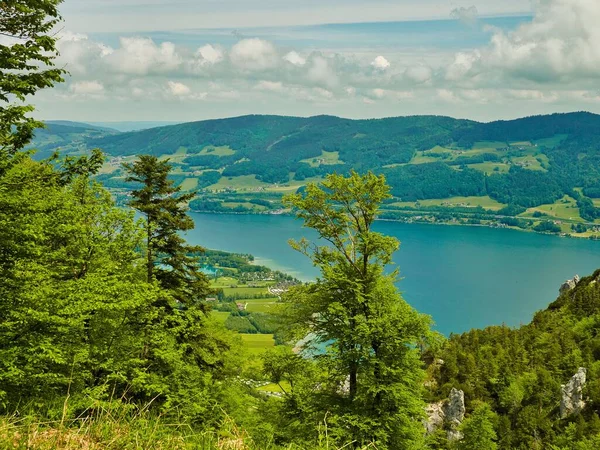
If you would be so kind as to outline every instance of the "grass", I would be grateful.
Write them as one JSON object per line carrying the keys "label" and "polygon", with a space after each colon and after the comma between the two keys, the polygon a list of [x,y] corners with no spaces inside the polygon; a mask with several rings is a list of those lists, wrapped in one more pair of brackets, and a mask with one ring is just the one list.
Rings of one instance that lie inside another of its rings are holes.
{"label": "grass", "polygon": [[226,156],[234,155],[237,152],[228,146],[221,146],[217,147],[213,146],[207,146],[202,149],[202,151],[198,154],[203,155]]}
{"label": "grass", "polygon": [[469,164],[467,167],[484,172],[487,174],[500,173],[506,173],[510,170],[510,166],[506,163],[488,162],[483,163]]}
{"label": "grass", "polygon": [[246,297],[251,298],[256,295],[262,295],[267,293],[268,291],[267,287],[255,287],[242,286],[233,288],[229,287],[224,287],[223,289],[225,296],[237,295],[241,298]]}
{"label": "grass", "polygon": [[[424,207],[436,206],[459,207],[475,207],[480,206],[486,209],[493,210],[497,210],[502,209],[505,205],[494,200],[488,196],[478,197],[470,196],[472,197],[454,197],[446,199],[436,199],[422,200],[418,202],[422,209]],[[393,204],[393,205],[401,207],[417,207],[417,202],[398,202]]]}
{"label": "grass", "polygon": [[542,165],[542,163],[549,164],[549,161],[546,155],[539,154],[541,155],[534,156],[530,155],[518,157],[512,157],[511,160],[513,164],[520,165],[525,169],[541,171],[547,171]]}
{"label": "grass", "polygon": [[235,278],[231,277],[219,277],[219,278],[215,280],[211,280],[211,287],[216,288],[233,286],[234,285],[236,286],[240,283]]}
{"label": "grass", "polygon": [[198,184],[198,179],[196,178],[187,178],[180,184],[180,188],[184,191],[190,191],[195,190]]}
{"label": "grass", "polygon": [[225,189],[242,190],[254,190],[258,188],[266,188],[270,186],[270,185],[259,180],[257,180],[255,175],[243,175],[245,176],[231,177],[222,177],[217,183],[212,185],[207,188],[210,190],[221,190]]}
{"label": "grass", "polygon": [[251,203],[247,202],[224,202],[222,206],[233,209],[239,206],[259,212],[267,210],[268,208],[264,206]]}
{"label": "grass", "polygon": [[278,303],[272,299],[259,300],[253,299],[249,299],[245,300],[240,300],[240,302],[248,302],[247,311],[252,312],[267,313],[271,313],[277,309]]}
{"label": "grass", "polygon": [[334,152],[322,151],[321,156],[314,158],[309,158],[300,161],[308,164],[312,167],[318,167],[322,165],[328,165],[341,164],[344,162],[339,159],[339,152],[335,151]]}
{"label": "grass", "polygon": [[536,211],[546,214],[551,218],[556,219],[583,222],[583,220],[580,216],[576,201],[576,200],[569,196],[564,196],[563,198],[552,204],[547,204],[528,209],[525,213],[520,215],[524,217],[532,217]]}
{"label": "grass", "polygon": [[247,350],[249,355],[259,355],[263,353],[267,350],[274,347],[275,345],[274,339],[272,334],[240,334],[245,349]]}
{"label": "grass", "polygon": [[429,156],[426,155],[426,152],[419,151],[418,150],[409,163],[410,164],[423,164],[435,162],[439,161],[442,159]]}

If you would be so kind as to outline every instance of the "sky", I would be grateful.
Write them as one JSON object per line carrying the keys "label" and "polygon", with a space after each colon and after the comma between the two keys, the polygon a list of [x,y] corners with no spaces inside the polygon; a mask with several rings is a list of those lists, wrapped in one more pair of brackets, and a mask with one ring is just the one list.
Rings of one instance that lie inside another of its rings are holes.
{"label": "sky", "polygon": [[37,95],[34,101],[42,118],[87,121],[189,121],[253,114],[313,115],[328,114],[352,118],[364,118],[422,114],[446,115],[484,121],[521,117],[526,115],[585,110],[600,113],[600,1],[592,0],[370,0],[65,0],[61,9],[64,20],[58,33],[59,64],[70,72],[65,83]]}

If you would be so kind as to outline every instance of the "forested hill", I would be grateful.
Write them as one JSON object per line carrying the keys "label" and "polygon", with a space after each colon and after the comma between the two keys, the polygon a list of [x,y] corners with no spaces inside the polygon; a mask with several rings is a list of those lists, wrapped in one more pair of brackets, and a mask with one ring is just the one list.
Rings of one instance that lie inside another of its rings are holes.
{"label": "forested hill", "polygon": [[[500,326],[472,330],[461,335],[452,336],[438,356],[438,362],[428,367],[433,380],[430,384],[438,398],[446,398],[452,387],[464,391],[468,410],[491,407],[498,440],[498,447],[504,449],[525,449],[588,450],[600,448],[600,337],[600,269],[592,275],[580,279],[576,278],[565,284],[559,297],[545,310],[538,312],[531,323],[516,329]],[[567,393],[574,394],[573,385],[565,386],[582,367],[587,375],[579,393],[579,400],[571,404]],[[464,447],[469,448],[493,448],[489,447]]]}
{"label": "forested hill", "polygon": [[[352,120],[329,116],[319,116],[306,118],[256,115],[188,123],[119,134],[108,130],[85,130],[84,134],[59,133],[60,145],[68,152],[99,147],[113,158],[103,171],[101,181],[111,188],[125,188],[120,163],[140,154],[151,154],[170,158],[175,168],[174,176],[184,189],[206,191],[203,200],[193,206],[200,210],[264,211],[278,208],[282,192],[295,190],[310,181],[318,181],[329,172],[348,173],[352,168],[360,172],[370,170],[384,174],[392,188],[396,208],[416,207],[406,203],[433,199],[456,206],[481,207],[494,211],[503,210],[502,216],[534,217],[535,210],[525,210],[548,205],[540,210],[554,219],[590,224],[600,217],[592,199],[600,196],[600,116],[581,112],[484,123],[438,116],[419,116],[364,120]],[[73,137],[77,139],[76,145],[67,146],[64,142]],[[49,148],[47,139],[42,149]]]}

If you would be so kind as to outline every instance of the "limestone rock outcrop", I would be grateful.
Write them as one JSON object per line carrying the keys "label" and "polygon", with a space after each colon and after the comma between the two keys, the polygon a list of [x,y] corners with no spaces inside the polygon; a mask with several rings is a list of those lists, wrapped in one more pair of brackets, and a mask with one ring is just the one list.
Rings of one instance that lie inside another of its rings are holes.
{"label": "limestone rock outcrop", "polygon": [[464,393],[463,391],[452,388],[449,397],[448,402],[445,406],[444,410],[446,423],[449,428],[447,435],[450,441],[454,441],[462,439],[462,433],[458,432],[458,427],[462,424],[465,414],[465,406]]}
{"label": "limestone rock outcrop", "polygon": [[573,414],[576,414],[582,411],[585,406],[585,402],[583,399],[583,392],[586,382],[586,368],[579,368],[578,372],[572,377],[568,384],[561,386],[562,396],[560,406],[560,414],[561,418],[565,418]]}
{"label": "limestone rock outcrop", "polygon": [[463,422],[465,414],[465,409],[464,392],[453,388],[447,400],[431,404],[426,407],[426,411],[428,418],[425,424],[427,434],[431,434],[442,427],[447,430],[447,436],[450,441],[454,441],[459,440],[463,437],[458,428]]}
{"label": "limestone rock outcrop", "polygon": [[571,290],[575,288],[578,283],[579,283],[580,279],[579,275],[575,275],[575,277],[564,282],[561,286],[559,290],[560,294],[562,294]]}

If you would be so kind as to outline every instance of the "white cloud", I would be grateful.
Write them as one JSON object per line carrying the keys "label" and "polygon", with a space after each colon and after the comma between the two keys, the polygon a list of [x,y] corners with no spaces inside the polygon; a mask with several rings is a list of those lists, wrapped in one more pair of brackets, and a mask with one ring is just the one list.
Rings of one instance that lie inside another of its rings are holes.
{"label": "white cloud", "polygon": [[263,91],[278,92],[282,92],[284,88],[283,89],[283,84],[280,82],[267,81],[263,80],[257,84],[256,89]]}
{"label": "white cloud", "polygon": [[169,92],[173,95],[178,97],[190,95],[192,91],[191,91],[190,87],[180,82],[168,81],[167,85],[168,85]]}
{"label": "white cloud", "polygon": [[408,67],[404,72],[404,77],[409,80],[417,84],[422,84],[427,82],[431,80],[433,76],[433,71],[430,67],[422,65]]}
{"label": "white cloud", "polygon": [[207,44],[202,47],[198,49],[197,54],[201,59],[201,64],[216,64],[220,62],[224,59],[224,54],[222,50],[213,46],[209,44]]}
{"label": "white cloud", "polygon": [[245,39],[240,41],[231,49],[230,58],[233,65],[243,70],[256,71],[271,69],[277,66],[278,60],[276,48],[272,43],[261,39],[254,38],[252,39]]}
{"label": "white cloud", "polygon": [[141,75],[167,73],[174,71],[180,67],[182,63],[182,57],[177,53],[174,43],[166,42],[156,46],[153,40],[148,38],[120,38],[120,47],[106,55],[105,59],[114,72],[136,75]]}
{"label": "white cloud", "polygon": [[312,58],[310,64],[310,68],[308,69],[307,76],[308,80],[316,84],[330,88],[337,86],[339,81],[335,72],[325,57],[317,55]]}
{"label": "white cloud", "polygon": [[495,30],[489,46],[476,51],[458,54],[455,61],[448,69],[447,77],[451,80],[477,76],[483,72],[487,72],[516,79],[523,79],[536,83],[561,82],[579,79],[600,78],[600,5],[597,0],[538,0],[535,16],[531,22],[522,25],[514,31],[510,32]]}
{"label": "white cloud", "polygon": [[291,51],[282,58],[286,61],[294,65],[295,66],[304,66],[306,63],[306,59],[299,54],[295,51]]}
{"label": "white cloud", "polygon": [[96,96],[101,94],[104,92],[104,88],[103,84],[98,81],[81,81],[71,84],[70,90],[73,94],[87,96],[85,95]]}
{"label": "white cloud", "polygon": [[384,57],[380,55],[375,58],[371,64],[375,69],[380,70],[385,70],[389,68],[390,64],[388,60]]}
{"label": "white cloud", "polygon": [[373,96],[378,99],[381,99],[385,97],[386,96],[386,92],[385,90],[380,88],[376,88],[371,91]]}

